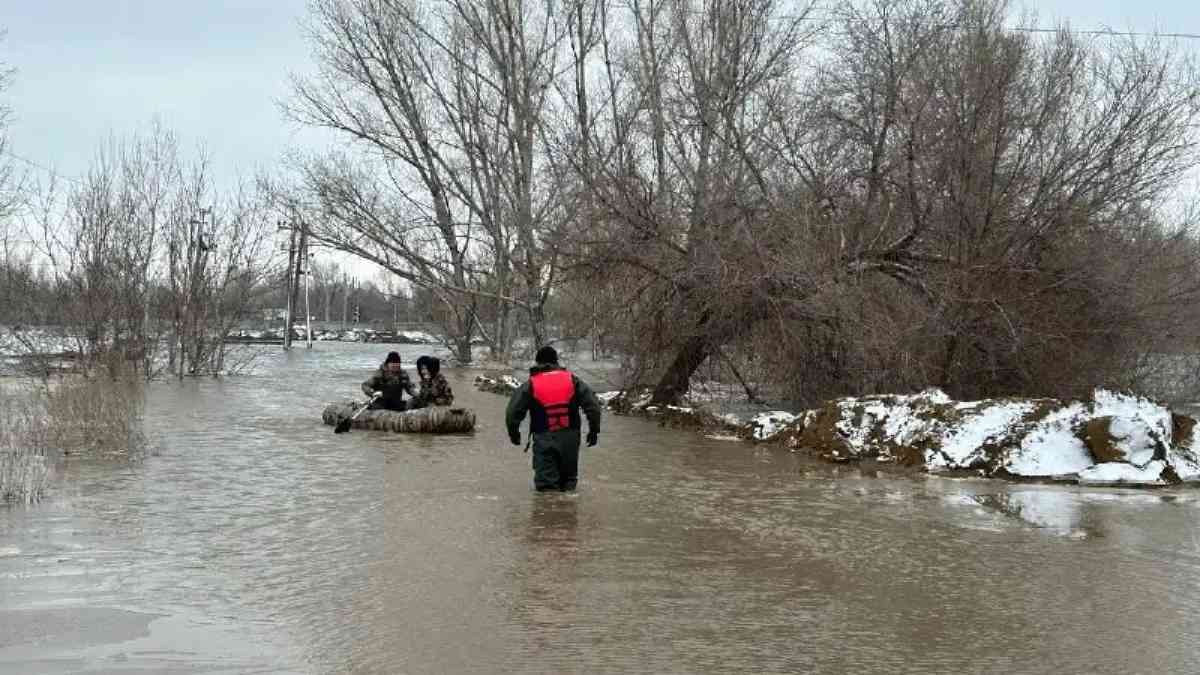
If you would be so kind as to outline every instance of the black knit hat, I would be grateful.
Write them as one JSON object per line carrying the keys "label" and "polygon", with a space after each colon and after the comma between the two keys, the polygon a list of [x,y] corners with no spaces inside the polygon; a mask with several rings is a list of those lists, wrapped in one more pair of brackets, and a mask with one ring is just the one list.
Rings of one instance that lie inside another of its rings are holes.
{"label": "black knit hat", "polygon": [[555,349],[551,346],[547,345],[539,349],[536,353],[535,358],[535,362],[539,364],[558,364],[558,355]]}
{"label": "black knit hat", "polygon": [[393,351],[388,353],[386,357],[384,362],[385,364],[392,363],[401,363],[401,358],[398,352]]}

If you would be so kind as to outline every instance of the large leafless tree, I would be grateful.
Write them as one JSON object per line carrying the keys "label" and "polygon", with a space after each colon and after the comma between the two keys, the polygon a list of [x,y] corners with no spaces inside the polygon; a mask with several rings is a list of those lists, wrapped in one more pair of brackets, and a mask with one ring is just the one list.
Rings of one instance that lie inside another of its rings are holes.
{"label": "large leafless tree", "polygon": [[[1196,92],[1191,63],[1157,44],[1009,30],[1010,6],[993,1],[879,0],[836,5],[827,32],[814,36],[802,8],[770,2],[636,2],[603,17],[610,27],[602,45],[606,113],[590,126],[594,163],[579,175],[604,215],[577,259],[628,291],[635,352],[660,404],[678,399],[701,364],[739,348],[782,361],[771,377],[801,383],[802,393],[826,395],[875,387],[945,386],[963,395],[1004,391],[1070,392],[1114,376],[1119,358],[1097,365],[1097,355],[1131,347],[1160,320],[1139,290],[1162,282],[1162,249],[1149,241],[1175,241],[1180,233],[1153,226],[1165,192],[1195,163]],[[1194,277],[1175,265],[1175,290],[1193,289]],[[636,28],[626,43],[611,24]]]}
{"label": "large leafless tree", "polygon": [[[453,320],[449,328],[461,360],[470,360],[470,339],[480,333],[502,352],[507,348],[508,308],[519,308],[536,343],[546,340],[544,308],[553,284],[559,229],[567,216],[560,198],[563,177],[550,169],[544,150],[544,121],[563,37],[554,2],[451,1],[422,4],[392,0],[321,0],[312,5],[312,37],[322,71],[319,77],[298,80],[288,112],[300,122],[334,130],[353,142],[340,156],[310,158],[299,163],[299,179],[292,192],[296,209],[302,210],[316,239],[376,263],[414,285],[436,294]],[[498,305],[491,326],[480,321],[480,303]]]}
{"label": "large leafless tree", "polygon": [[1005,0],[849,0],[820,7],[784,0],[484,1],[319,0],[313,4],[313,40],[323,71],[298,83],[288,110],[296,120],[334,130],[353,143],[340,155],[300,161],[289,203],[319,240],[378,263],[436,301],[463,360],[477,334],[505,353],[514,311],[535,343],[589,324],[629,355],[634,379],[653,385],[656,403],[676,401],[705,363],[724,363],[739,378],[751,369],[801,398],[938,384],[962,396],[1002,392],[1072,393],[1101,382],[1117,382],[1150,351],[1180,342],[1200,280],[1185,251],[1195,250],[1196,236],[1163,212],[1167,193],[1196,162],[1197,85],[1193,63],[1159,41],[1030,31]]}

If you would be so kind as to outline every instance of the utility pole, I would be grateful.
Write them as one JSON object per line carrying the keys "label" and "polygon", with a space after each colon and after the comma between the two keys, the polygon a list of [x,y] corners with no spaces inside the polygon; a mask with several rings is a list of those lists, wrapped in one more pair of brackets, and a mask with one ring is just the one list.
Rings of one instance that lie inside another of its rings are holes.
{"label": "utility pole", "polygon": [[341,325],[340,331],[347,331],[348,312],[349,284],[349,277],[348,273],[343,273],[342,278],[343,303]]}
{"label": "utility pole", "polygon": [[309,246],[307,229],[302,220],[298,223],[293,223],[293,227],[298,229],[299,237],[295,283],[292,290],[293,296],[292,305],[296,306],[294,297],[299,289],[299,276],[302,272],[305,276],[305,299],[306,321],[306,339],[308,343],[308,348],[311,348],[311,330],[308,300],[308,284],[307,275],[309,271]]}
{"label": "utility pole", "polygon": [[187,264],[187,289],[181,289],[181,302],[184,308],[181,314],[181,321],[177,322],[179,358],[177,376],[182,379],[186,371],[198,374],[207,317],[207,305],[201,315],[201,303],[210,300],[201,296],[205,282],[205,271],[209,251],[216,247],[204,239],[206,220],[211,214],[211,208],[201,207],[198,211],[198,217],[189,218],[188,241],[184,250]]}
{"label": "utility pole", "polygon": [[309,301],[309,245],[307,229],[302,220],[298,223],[291,221],[287,222],[279,221],[278,230],[289,230],[289,256],[286,321],[283,346],[284,350],[290,350],[292,342],[291,333],[296,309],[300,275],[305,274],[306,339],[308,348],[311,348],[311,323]]}
{"label": "utility pole", "polygon": [[304,243],[304,264],[305,286],[304,290],[305,294],[306,330],[306,349],[312,349],[312,343],[311,312],[309,302],[309,291],[311,272],[311,253],[308,251],[307,240],[302,229],[301,239]]}
{"label": "utility pole", "polygon": [[296,272],[297,266],[296,243],[296,229],[290,222],[278,221],[277,230],[288,230],[289,234],[287,279],[285,325],[283,336],[283,350],[288,351],[291,347],[291,328],[293,322]]}

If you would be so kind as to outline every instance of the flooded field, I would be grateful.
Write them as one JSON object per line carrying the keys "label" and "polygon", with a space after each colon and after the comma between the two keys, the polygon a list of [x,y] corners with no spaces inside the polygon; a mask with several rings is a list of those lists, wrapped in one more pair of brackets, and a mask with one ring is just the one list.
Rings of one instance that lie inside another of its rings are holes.
{"label": "flooded field", "polygon": [[[320,342],[312,351],[265,349],[257,374],[220,381],[160,382],[149,387],[146,425],[153,449],[143,461],[67,463],[46,500],[34,506],[0,507],[0,673],[426,673],[430,672],[631,673],[766,672],[922,673],[1195,672],[1200,669],[1200,492],[1183,489],[1144,492],[900,476],[819,464],[790,453],[664,429],[642,419],[606,416],[599,446],[583,453],[581,490],[573,497],[533,494],[528,456],[509,444],[502,426],[504,397],[473,391],[470,371],[448,371],[459,402],[478,411],[479,429],[466,436],[410,436],[357,430],[338,436],[320,422],[320,410],[329,401],[351,397],[388,347]],[[409,369],[419,347],[402,350]]]}

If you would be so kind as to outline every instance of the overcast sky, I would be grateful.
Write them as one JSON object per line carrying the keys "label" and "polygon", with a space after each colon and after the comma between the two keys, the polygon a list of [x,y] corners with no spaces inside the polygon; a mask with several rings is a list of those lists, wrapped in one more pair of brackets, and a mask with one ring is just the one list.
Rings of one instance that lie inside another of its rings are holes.
{"label": "overcast sky", "polygon": [[[109,136],[128,134],[157,116],[187,144],[202,142],[211,151],[219,175],[250,174],[257,165],[271,165],[290,144],[316,145],[322,137],[283,122],[276,103],[288,93],[288,73],[311,70],[310,54],[299,24],[306,10],[305,0],[0,0],[0,26],[9,33],[0,47],[0,60],[18,68],[15,82],[5,96],[16,117],[9,133],[15,153],[73,176],[83,171],[99,144]],[[1030,4],[1046,26],[1061,18],[1080,28],[1108,27],[1200,33],[1200,3],[1195,0],[1145,0],[1137,3],[1114,0],[1043,0]]]}
{"label": "overcast sky", "polygon": [[158,117],[188,145],[203,141],[222,173],[236,167],[249,174],[257,164],[270,164],[296,136],[296,130],[282,121],[275,102],[286,94],[288,73],[309,68],[308,49],[297,23],[305,8],[303,0],[0,0],[0,24],[7,32],[0,59],[17,69],[15,81],[5,97],[15,116],[9,135],[14,153],[73,175],[82,171],[106,137],[128,134]]}

